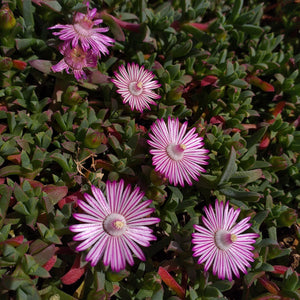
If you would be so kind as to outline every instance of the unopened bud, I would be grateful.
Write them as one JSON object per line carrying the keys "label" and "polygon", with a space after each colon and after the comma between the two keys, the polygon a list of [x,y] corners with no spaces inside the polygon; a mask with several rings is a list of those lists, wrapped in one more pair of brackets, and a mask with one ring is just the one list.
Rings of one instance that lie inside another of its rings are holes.
{"label": "unopened bud", "polygon": [[13,67],[13,63],[11,58],[9,57],[2,57],[4,58],[0,58],[0,71],[4,71],[4,72],[9,70]]}
{"label": "unopened bud", "polygon": [[5,30],[11,30],[16,24],[16,20],[14,17],[13,13],[10,9],[8,5],[9,4],[3,4],[0,10],[0,29]]}
{"label": "unopened bud", "polygon": [[172,101],[179,100],[181,98],[183,91],[183,86],[178,86],[178,87],[171,89],[169,93],[168,91],[167,98],[167,100]]}
{"label": "unopened bud", "polygon": [[72,106],[77,105],[83,102],[83,99],[78,91],[78,87],[74,86],[69,86],[66,91],[66,92],[63,93],[62,98],[64,104],[67,105]]}
{"label": "unopened bud", "polygon": [[157,187],[153,187],[152,185],[146,192],[146,196],[147,198],[152,200],[156,202],[161,205],[163,204],[166,198],[167,194],[165,191]]}
{"label": "unopened bud", "polygon": [[287,227],[288,227],[295,223],[297,219],[297,214],[296,210],[295,210],[291,208],[287,208],[284,212],[282,212],[278,219],[278,226]]}
{"label": "unopened bud", "polygon": [[272,157],[271,157],[269,162],[272,164],[272,167],[275,172],[279,171],[284,170],[288,167],[288,163],[286,159],[284,157],[280,156],[274,156]]}
{"label": "unopened bud", "polygon": [[153,185],[158,186],[163,185],[167,183],[167,180],[161,173],[157,172],[153,169],[150,174],[150,179]]}
{"label": "unopened bud", "polygon": [[88,133],[87,134],[84,140],[84,145],[89,148],[94,149],[95,149],[101,145],[102,144],[108,141],[104,133],[103,132],[93,131],[92,131]]}

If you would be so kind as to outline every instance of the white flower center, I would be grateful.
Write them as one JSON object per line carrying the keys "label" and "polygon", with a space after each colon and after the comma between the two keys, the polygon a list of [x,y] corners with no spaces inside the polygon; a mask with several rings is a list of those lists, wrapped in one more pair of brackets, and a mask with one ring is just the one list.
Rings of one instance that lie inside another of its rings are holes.
{"label": "white flower center", "polygon": [[104,229],[109,235],[114,236],[121,236],[126,231],[127,227],[125,217],[117,213],[113,213],[106,217],[106,218],[103,223],[103,227]]}
{"label": "white flower center", "polygon": [[91,35],[90,28],[87,26],[81,26],[85,24],[83,23],[75,23],[73,26],[76,32],[80,35],[84,37],[90,37]]}
{"label": "white flower center", "polygon": [[178,161],[182,159],[184,155],[184,151],[186,148],[187,147],[183,144],[176,144],[172,143],[168,145],[166,149],[168,156],[172,159],[176,161]]}
{"label": "white flower center", "polygon": [[141,81],[139,82],[134,81],[134,82],[129,83],[129,87],[128,85],[129,90],[132,95],[139,96],[143,91],[143,83]]}
{"label": "white flower center", "polygon": [[225,251],[229,249],[233,243],[237,240],[237,236],[234,234],[232,234],[225,230],[218,230],[215,234],[215,243],[218,248]]}

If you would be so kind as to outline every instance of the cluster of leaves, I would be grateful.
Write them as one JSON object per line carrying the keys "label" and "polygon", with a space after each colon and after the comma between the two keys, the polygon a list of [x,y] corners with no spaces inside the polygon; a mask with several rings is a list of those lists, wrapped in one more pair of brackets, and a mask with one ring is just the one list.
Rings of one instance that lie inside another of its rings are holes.
{"label": "cluster of leaves", "polygon": [[[297,222],[300,199],[300,148],[299,117],[300,109],[299,40],[292,35],[299,29],[291,21],[298,17],[294,10],[289,8],[297,3],[270,5],[274,2],[232,0],[150,1],[141,0],[129,1],[108,0],[91,2],[91,7],[96,7],[116,42],[109,55],[100,59],[97,70],[91,70],[86,81],[77,83],[72,75],[51,72],[50,66],[62,58],[56,47],[57,43],[48,29],[51,25],[70,23],[75,11],[84,11],[85,5],[75,0],[50,1],[36,0],[12,1],[5,2],[0,11],[0,78],[1,84],[0,97],[0,294],[7,299],[184,299],[300,299],[299,262],[299,248],[300,228]],[[90,190],[91,183],[102,188],[106,180],[117,180],[121,178],[133,185],[139,185],[153,202],[161,222],[154,228],[158,241],[145,250],[147,260],[116,274],[102,265],[92,268],[84,260],[85,254],[76,252],[68,226],[74,223],[71,212],[77,210],[76,200],[82,198],[82,193]],[[252,216],[252,230],[261,236],[255,245],[255,261],[249,273],[232,282],[222,281],[203,271],[203,266],[197,265],[192,256],[190,239],[194,224],[199,224],[203,207],[216,198],[230,201],[231,205],[242,208],[241,217]],[[146,140],[152,121],[169,116],[177,117],[182,121],[188,120],[190,127],[195,126],[210,152],[207,170],[193,186],[181,188],[171,186],[154,171]],[[154,72],[160,84],[158,105],[143,113],[133,112],[123,103],[109,79],[118,66],[132,60]],[[276,13],[284,25],[279,28],[268,13],[283,5],[284,13]]]}

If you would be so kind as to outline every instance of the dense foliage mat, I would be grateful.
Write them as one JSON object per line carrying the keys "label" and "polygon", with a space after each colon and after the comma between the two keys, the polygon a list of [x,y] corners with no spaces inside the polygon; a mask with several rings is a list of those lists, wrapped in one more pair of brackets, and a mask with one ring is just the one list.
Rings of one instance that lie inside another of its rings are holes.
{"label": "dense foliage mat", "polygon": [[299,1],[214,0],[134,1],[107,0],[84,2],[73,0],[4,0],[0,12],[0,250],[0,294],[3,299],[157,299],[300,299],[299,263],[300,143],[300,86]]}

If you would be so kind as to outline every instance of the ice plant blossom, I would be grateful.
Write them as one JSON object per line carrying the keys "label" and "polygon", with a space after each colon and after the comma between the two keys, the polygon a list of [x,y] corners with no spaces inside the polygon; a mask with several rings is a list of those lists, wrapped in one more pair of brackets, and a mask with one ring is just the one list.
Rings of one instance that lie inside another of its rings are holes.
{"label": "ice plant blossom", "polygon": [[116,79],[111,80],[115,85],[118,88],[117,91],[123,98],[123,103],[128,103],[133,111],[135,109],[141,112],[146,108],[150,110],[149,104],[156,105],[158,104],[152,99],[159,99],[161,96],[153,92],[152,90],[160,87],[161,86],[155,79],[153,81],[154,75],[151,71],[145,70],[144,66],[138,67],[140,66],[134,63],[130,64],[128,62],[127,67],[127,71],[124,65],[119,66],[119,73],[115,72]]}
{"label": "ice plant blossom", "polygon": [[240,212],[240,209],[235,210],[232,208],[229,209],[229,203],[227,202],[224,208],[224,203],[216,200],[215,205],[215,212],[210,204],[208,209],[206,206],[204,209],[206,216],[201,217],[206,228],[199,225],[194,225],[196,232],[192,234],[192,243],[194,244],[193,251],[193,257],[199,257],[198,262],[200,264],[205,262],[204,270],[207,271],[212,265],[213,274],[224,280],[226,278],[231,281],[232,279],[232,273],[239,278],[239,270],[246,274],[247,274],[246,267],[250,267],[250,262],[254,261],[253,257],[254,255],[252,251],[254,248],[251,244],[255,243],[255,239],[260,235],[255,233],[242,233],[252,226],[249,222],[250,217],[242,219],[239,223],[235,224]]}
{"label": "ice plant blossom", "polygon": [[93,68],[97,66],[97,56],[90,52],[86,52],[78,45],[74,48],[70,48],[67,44],[63,44],[60,51],[65,56],[60,62],[51,67],[54,72],[60,72],[64,70],[69,74],[73,72],[74,76],[78,81],[82,79],[86,79],[86,74],[83,69],[87,67],[91,67]]}
{"label": "ice plant blossom", "polygon": [[188,122],[186,122],[180,126],[179,120],[169,117],[167,123],[162,119],[158,119],[151,127],[152,133],[149,134],[150,139],[147,141],[152,148],[150,152],[153,156],[152,160],[156,170],[167,178],[171,184],[184,186],[185,182],[192,186],[192,179],[197,180],[201,172],[206,172],[202,165],[207,165],[208,156],[205,154],[209,151],[203,148],[203,138],[198,136],[195,132],[195,128],[190,129],[187,133]]}
{"label": "ice plant blossom", "polygon": [[148,207],[152,200],[141,201],[144,195],[137,186],[132,192],[130,184],[124,187],[124,182],[122,179],[119,183],[107,181],[106,186],[106,198],[100,189],[93,186],[91,188],[93,196],[88,194],[83,195],[87,202],[78,199],[78,206],[86,213],[77,213],[73,214],[74,218],[84,223],[70,226],[70,231],[78,233],[72,238],[76,241],[82,241],[76,248],[79,252],[90,248],[85,260],[90,261],[93,267],[103,258],[104,265],[110,266],[112,270],[118,272],[126,267],[126,260],[130,266],[134,264],[133,254],[141,260],[145,260],[145,257],[139,245],[146,247],[150,246],[150,241],[157,239],[152,233],[152,230],[146,226],[158,223],[160,219],[153,217],[146,217],[156,209]]}
{"label": "ice plant blossom", "polygon": [[87,3],[87,14],[85,14],[78,12],[75,14],[73,24],[61,25],[63,24],[58,24],[49,28],[54,30],[59,29],[60,31],[55,32],[52,34],[58,36],[62,40],[73,48],[77,47],[79,45],[82,47],[83,51],[92,51],[96,55],[100,57],[102,53],[105,55],[109,53],[108,46],[112,46],[115,41],[111,38],[101,33],[109,31],[109,27],[96,27],[104,21],[102,19],[98,19],[94,20],[97,12],[96,8],[89,10],[89,3]]}

